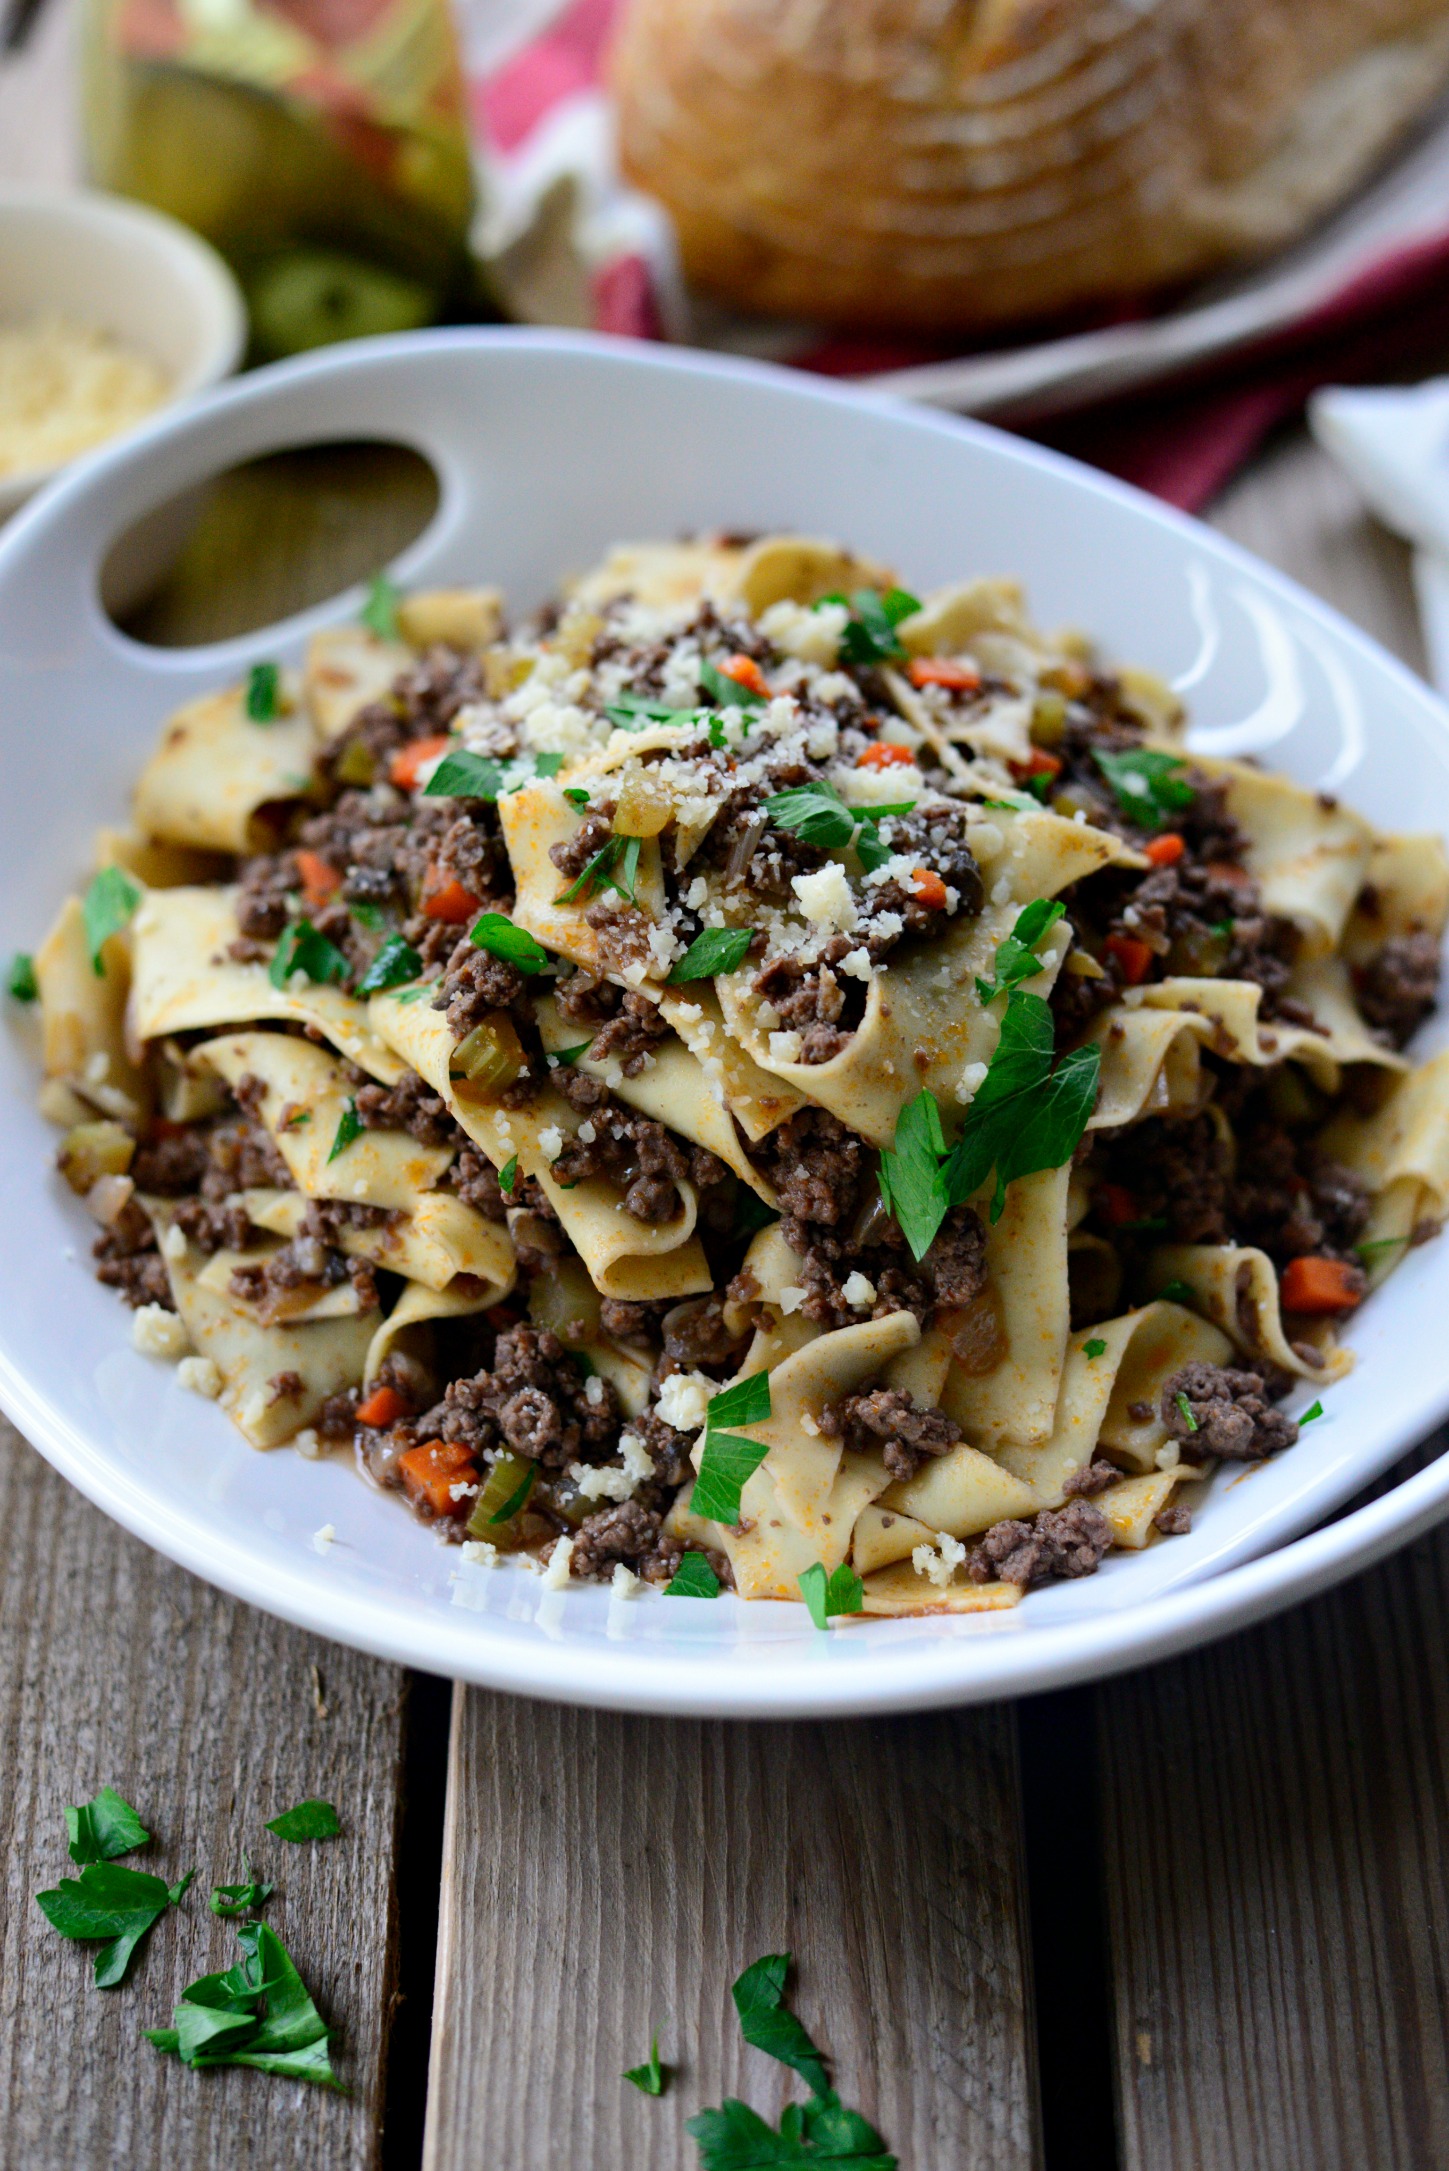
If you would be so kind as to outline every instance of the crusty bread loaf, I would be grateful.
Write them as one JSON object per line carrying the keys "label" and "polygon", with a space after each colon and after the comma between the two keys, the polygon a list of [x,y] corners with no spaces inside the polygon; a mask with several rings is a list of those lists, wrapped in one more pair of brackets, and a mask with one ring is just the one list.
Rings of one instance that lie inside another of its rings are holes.
{"label": "crusty bread loaf", "polygon": [[626,171],[673,211],[691,280],[743,309],[857,324],[962,332],[1159,289],[1289,241],[1344,197],[1449,79],[1449,0],[631,0],[612,59]]}

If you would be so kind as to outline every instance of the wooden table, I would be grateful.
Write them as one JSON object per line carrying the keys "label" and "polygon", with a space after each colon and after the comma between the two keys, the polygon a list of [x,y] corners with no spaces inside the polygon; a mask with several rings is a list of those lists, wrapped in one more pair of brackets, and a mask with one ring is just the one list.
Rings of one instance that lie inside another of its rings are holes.
{"label": "wooden table", "polygon": [[[0,1442],[0,2167],[22,2171],[232,2167],[660,2171],[694,2163],[683,2119],[731,2091],[775,2116],[788,2094],[777,2066],[741,2046],[727,1985],[760,1952],[796,1954],[799,2010],[909,2171],[1440,2171],[1449,2160],[1449,1680],[1449,1531],[1279,1622],[1129,1679],[1012,1706],[831,1727],[643,1721],[527,1704],[415,1676],[323,1643],[222,1597],[115,1530],[7,1428]],[[139,1804],[157,1836],[157,1867],[239,1876],[244,1845],[281,1883],[270,1913],[339,2033],[347,2099],[238,2070],[193,2075],[140,2041],[194,1974],[229,1963],[234,1941],[198,1897],[166,1917],[131,1985],[99,1995],[82,1952],[49,1932],[32,1896],[66,1870],[61,1809],[108,1782]],[[350,578],[337,538],[380,558],[424,517],[415,476],[344,460],[322,472],[297,463],[224,492],[208,544],[148,623],[161,638],[213,632],[215,567],[248,565],[226,608],[267,609]],[[1301,434],[1281,440],[1216,508],[1216,523],[1329,597],[1415,665],[1421,661],[1404,557]],[[55,133],[35,128],[25,81],[60,79],[64,55],[52,41],[0,77],[0,172],[65,168]],[[262,1817],[313,1792],[340,1804],[344,1837],[306,1852],[259,1844]],[[676,2081],[657,2104],[620,2082],[656,2030]]]}

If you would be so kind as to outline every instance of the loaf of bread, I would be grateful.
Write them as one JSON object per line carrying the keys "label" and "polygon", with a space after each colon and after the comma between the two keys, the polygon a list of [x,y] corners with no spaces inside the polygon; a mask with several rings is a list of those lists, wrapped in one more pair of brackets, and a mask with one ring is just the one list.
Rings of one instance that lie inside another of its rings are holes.
{"label": "loaf of bread", "polygon": [[626,172],[665,203],[677,221],[686,273],[700,288],[746,310],[857,325],[961,333],[1159,291],[1291,241],[1359,184],[1449,78],[1449,0],[630,0],[612,58]]}

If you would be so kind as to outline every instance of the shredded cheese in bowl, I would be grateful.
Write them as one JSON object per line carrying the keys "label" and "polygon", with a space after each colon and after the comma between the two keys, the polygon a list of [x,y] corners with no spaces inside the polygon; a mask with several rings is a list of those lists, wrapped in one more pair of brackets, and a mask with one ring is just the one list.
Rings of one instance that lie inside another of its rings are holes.
{"label": "shredded cheese in bowl", "polygon": [[170,390],[166,376],[152,361],[101,332],[53,315],[22,324],[0,325],[0,478],[57,465],[131,426],[161,404]]}

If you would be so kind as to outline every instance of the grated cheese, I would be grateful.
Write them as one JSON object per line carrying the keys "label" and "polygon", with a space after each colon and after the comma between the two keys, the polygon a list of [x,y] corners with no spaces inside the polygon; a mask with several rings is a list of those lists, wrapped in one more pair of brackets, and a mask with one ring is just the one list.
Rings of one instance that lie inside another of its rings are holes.
{"label": "grated cheese", "polygon": [[96,329],[53,316],[0,327],[0,477],[58,465],[137,423],[167,398],[169,381],[152,361]]}

